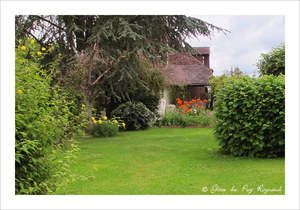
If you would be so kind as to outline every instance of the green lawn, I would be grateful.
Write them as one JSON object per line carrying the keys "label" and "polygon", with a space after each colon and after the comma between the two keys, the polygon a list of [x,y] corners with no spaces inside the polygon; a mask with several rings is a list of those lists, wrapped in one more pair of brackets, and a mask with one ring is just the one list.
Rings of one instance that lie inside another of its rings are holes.
{"label": "green lawn", "polygon": [[[72,166],[72,173],[77,177],[85,176],[86,179],[80,179],[67,185],[65,189],[58,190],[57,194],[104,195],[133,195],[146,194],[163,195],[176,195],[247,194],[284,194],[285,180],[285,158],[268,159],[248,158],[244,157],[240,158],[232,157],[221,153],[212,133],[214,129],[208,128],[180,128],[176,129],[162,128],[152,128],[144,131],[120,132],[117,137],[103,138],[79,138],[79,146],[81,150],[79,154],[77,164]],[[281,191],[268,192],[268,189],[279,190],[281,185]],[[238,191],[230,191],[233,187]],[[260,185],[264,186],[258,190]]]}

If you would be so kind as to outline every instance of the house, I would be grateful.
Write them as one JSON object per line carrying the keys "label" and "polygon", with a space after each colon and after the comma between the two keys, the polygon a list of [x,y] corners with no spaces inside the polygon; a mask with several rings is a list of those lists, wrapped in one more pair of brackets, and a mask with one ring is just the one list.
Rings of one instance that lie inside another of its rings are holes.
{"label": "house", "polygon": [[193,49],[197,51],[191,55],[183,53],[174,53],[168,55],[168,60],[167,64],[159,67],[160,70],[164,75],[166,82],[169,86],[168,88],[165,88],[164,92],[163,97],[161,101],[159,109],[159,113],[164,114],[166,109],[172,109],[176,106],[174,106],[176,98],[181,96],[175,96],[171,94],[171,89],[175,87],[184,86],[189,95],[187,100],[199,98],[204,99],[208,99],[208,91],[207,87],[209,78],[213,73],[213,71],[210,67],[209,59],[210,53],[210,47],[198,47]]}

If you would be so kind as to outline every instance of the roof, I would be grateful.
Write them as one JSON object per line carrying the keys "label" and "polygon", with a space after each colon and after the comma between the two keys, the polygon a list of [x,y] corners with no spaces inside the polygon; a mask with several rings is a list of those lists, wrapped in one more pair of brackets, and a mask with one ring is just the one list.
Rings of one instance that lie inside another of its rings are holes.
{"label": "roof", "polygon": [[195,47],[193,48],[199,52],[200,53],[191,53],[194,55],[201,55],[210,54],[210,48],[208,47]]}
{"label": "roof", "polygon": [[167,83],[173,85],[179,84],[194,85],[206,85],[208,84],[209,76],[211,76],[213,71],[209,68],[205,66],[198,60],[192,56],[190,56],[186,54],[181,53],[178,53],[174,54],[169,54],[169,60],[168,65],[158,67],[164,75]]}

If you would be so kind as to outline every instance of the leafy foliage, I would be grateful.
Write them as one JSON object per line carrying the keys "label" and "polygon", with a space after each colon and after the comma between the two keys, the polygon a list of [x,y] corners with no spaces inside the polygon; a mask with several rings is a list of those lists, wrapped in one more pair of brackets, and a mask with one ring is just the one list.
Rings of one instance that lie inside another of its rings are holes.
{"label": "leafy foliage", "polygon": [[256,65],[258,68],[261,75],[272,75],[277,76],[281,74],[285,75],[285,45],[284,43],[279,46],[273,48],[270,52],[266,54],[262,53],[261,56],[261,58]]}
{"label": "leafy foliage", "polygon": [[[47,73],[40,64],[47,50],[42,47],[33,40],[27,39],[16,46],[15,66],[16,78],[15,86],[16,88],[15,111],[15,190],[16,194],[48,194],[54,191],[59,186],[62,179],[67,176],[68,166],[73,160],[75,154],[78,150],[77,146],[72,138],[77,134],[82,132],[81,128],[84,127],[85,121],[84,122],[85,115],[83,111],[77,117],[70,111],[74,105],[72,101],[69,102],[58,86],[50,86],[57,61],[49,65]],[[64,151],[65,145],[69,145],[70,150]],[[71,142],[66,142],[71,138]]]}
{"label": "leafy foliage", "polygon": [[232,67],[230,71],[226,71],[220,76],[215,76],[213,75],[209,77],[209,85],[211,89],[211,92],[209,92],[213,95],[217,94],[223,87],[226,81],[227,81],[232,77],[234,77],[239,78],[244,75],[242,71],[240,70],[238,66],[237,66],[233,68]]}
{"label": "leafy foliage", "polygon": [[217,96],[215,115],[217,122],[215,133],[221,147],[227,152],[235,156],[272,157],[283,156],[285,149],[285,89],[284,76],[275,77],[270,75],[257,78],[244,77],[240,78],[233,78],[229,80],[219,92]]}
{"label": "leafy foliage", "polygon": [[129,130],[138,130],[145,129],[151,126],[154,120],[154,113],[149,110],[145,105],[139,102],[128,102],[126,103],[121,105],[111,113],[112,116],[121,117],[119,118],[123,119],[126,124],[126,129]]}

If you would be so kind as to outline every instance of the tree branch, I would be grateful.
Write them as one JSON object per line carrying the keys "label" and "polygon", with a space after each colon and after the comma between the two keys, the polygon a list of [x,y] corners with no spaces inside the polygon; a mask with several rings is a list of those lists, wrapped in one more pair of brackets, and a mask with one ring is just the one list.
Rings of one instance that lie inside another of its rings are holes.
{"label": "tree branch", "polygon": [[36,17],[42,20],[47,22],[52,25],[58,28],[59,28],[59,29],[64,31],[65,29],[54,23],[48,20],[41,16],[36,15],[35,17]]}
{"label": "tree branch", "polygon": [[93,82],[91,84],[92,86],[96,84],[102,77],[112,69],[120,62],[121,58],[125,57],[124,55],[120,55],[116,61],[107,69],[101,74],[99,75],[97,79]]}

